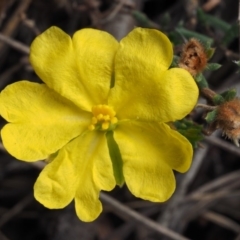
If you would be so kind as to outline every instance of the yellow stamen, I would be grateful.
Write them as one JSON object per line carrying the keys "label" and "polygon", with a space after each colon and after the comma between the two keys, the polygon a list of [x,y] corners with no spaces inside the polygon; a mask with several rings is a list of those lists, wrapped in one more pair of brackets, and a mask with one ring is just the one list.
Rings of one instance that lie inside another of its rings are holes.
{"label": "yellow stamen", "polygon": [[98,121],[96,117],[92,117],[92,124],[96,124]]}
{"label": "yellow stamen", "polygon": [[97,117],[98,120],[102,120],[103,118],[103,114],[98,114]]}
{"label": "yellow stamen", "polygon": [[91,123],[88,128],[90,129],[88,130],[93,130],[97,129],[102,130],[107,130],[112,127],[114,127],[111,125],[115,125],[118,121],[117,117],[114,116],[116,116],[116,112],[113,109],[113,108],[107,105],[96,105],[92,107],[92,113],[93,115]]}
{"label": "yellow stamen", "polygon": [[102,128],[103,130],[107,130],[108,129],[110,124],[108,123],[110,122],[103,122],[102,124]]}
{"label": "yellow stamen", "polygon": [[114,124],[118,122],[118,119],[115,117],[114,116],[111,120],[111,123]]}
{"label": "yellow stamen", "polygon": [[92,123],[90,126],[89,124],[89,128],[88,126],[89,130],[91,130],[91,131],[95,129],[95,127]]}

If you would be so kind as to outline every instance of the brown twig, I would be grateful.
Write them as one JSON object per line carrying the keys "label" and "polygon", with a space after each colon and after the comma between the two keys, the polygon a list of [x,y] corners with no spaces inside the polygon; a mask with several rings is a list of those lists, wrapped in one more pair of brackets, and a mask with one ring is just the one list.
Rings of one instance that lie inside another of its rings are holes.
{"label": "brown twig", "polygon": [[[4,35],[0,33],[0,41],[1,41],[14,48],[26,54],[29,54],[30,50],[29,52],[29,47],[17,41],[10,38],[11,37],[4,36]],[[0,49],[1,47],[1,42],[0,44]]]}
{"label": "brown twig", "polygon": [[202,9],[207,12],[210,11],[221,3],[221,0],[209,0],[209,1],[204,4],[203,3]]}
{"label": "brown twig", "polygon": [[210,144],[213,145],[217,146],[229,152],[238,156],[240,156],[240,149],[234,145],[218,138],[217,137],[209,136],[207,137],[205,137],[204,141],[205,141]]}
{"label": "brown twig", "polygon": [[[130,10],[128,6],[132,6],[136,5],[137,7],[137,0],[123,0],[125,1],[125,3],[117,13],[113,15],[112,20],[110,21],[108,21],[103,24],[102,25],[104,30],[105,30],[112,34],[117,40],[121,40],[124,37],[133,29],[135,25],[135,21],[133,18],[132,14],[133,6]],[[126,4],[126,8],[125,7]]]}
{"label": "brown twig", "polygon": [[[2,35],[8,36],[12,36],[16,28],[21,20],[20,15],[25,12],[30,4],[31,2],[31,0],[25,0],[23,1],[19,1],[19,5],[15,11],[9,19],[6,25],[2,31]],[[0,49],[1,55],[3,55],[3,51],[4,49],[5,43],[0,43]]]}
{"label": "brown twig", "polygon": [[19,202],[12,208],[4,214],[1,216],[0,221],[0,227],[7,223],[7,222],[22,211],[33,199],[32,194],[31,194],[27,196]]}
{"label": "brown twig", "polygon": [[104,24],[108,22],[109,22],[114,19],[114,18],[117,14],[122,8],[127,1],[128,0],[120,0],[120,1],[116,6],[109,14],[110,15],[108,15],[101,20],[101,23]]}
{"label": "brown twig", "polygon": [[228,186],[229,189],[229,184],[232,182],[238,181],[240,177],[240,170],[236,170],[236,171],[230,173],[216,179],[202,186],[187,196],[187,198],[191,197],[191,198],[198,195],[199,193],[203,193],[216,190],[225,186]]}
{"label": "brown twig", "polygon": [[239,233],[240,231],[240,225],[238,224],[234,221],[222,215],[211,211],[206,211],[208,212],[204,212],[201,216],[209,221],[210,221],[220,226],[233,231],[237,233]]}
{"label": "brown twig", "polygon": [[199,103],[199,104],[196,105],[196,108],[202,108],[206,110],[210,110],[208,111],[213,110],[214,110],[218,107],[216,106],[211,106],[204,104]]}
{"label": "brown twig", "polygon": [[[178,232],[182,232],[185,227],[187,223],[182,221],[183,215],[184,217],[187,211],[188,211],[188,207],[183,207],[179,208],[179,205],[183,200],[185,198],[186,192],[189,186],[196,176],[200,167],[201,166],[206,155],[208,150],[207,146],[206,148],[202,149],[198,149],[195,153],[195,154],[192,165],[190,169],[184,176],[181,182],[179,183],[174,195],[173,196],[170,200],[165,210],[159,217],[158,222],[164,226],[168,227]],[[167,239],[163,238],[163,240]]]}
{"label": "brown twig", "polygon": [[9,240],[11,239],[7,238],[0,230],[0,239],[3,240]]}
{"label": "brown twig", "polygon": [[100,197],[103,202],[110,205],[114,211],[114,213],[126,220],[132,220],[136,222],[137,223],[141,224],[149,229],[153,231],[155,231],[161,235],[167,236],[169,239],[178,240],[185,240],[189,239],[169,229],[164,227],[157,223],[134,211],[128,207],[107,195],[102,193],[101,193]]}
{"label": "brown twig", "polygon": [[[23,67],[23,62],[19,61],[21,62],[14,65],[8,69],[0,75],[0,89],[1,89],[6,86],[9,80],[12,75],[13,74],[20,69],[21,69],[22,65]],[[1,146],[0,148],[1,150]]]}

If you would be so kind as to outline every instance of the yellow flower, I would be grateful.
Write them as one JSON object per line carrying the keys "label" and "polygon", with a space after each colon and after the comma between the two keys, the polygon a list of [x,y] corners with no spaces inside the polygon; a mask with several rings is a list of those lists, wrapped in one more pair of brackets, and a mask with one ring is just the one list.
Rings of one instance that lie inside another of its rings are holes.
{"label": "yellow flower", "polygon": [[[198,89],[192,77],[186,70],[177,68],[168,69],[172,61],[173,55],[171,43],[164,34],[156,30],[136,28],[119,43],[111,36],[105,32],[89,29],[77,31],[72,38],[56,27],[52,27],[35,39],[31,46],[30,61],[38,76],[43,80],[45,84],[41,84],[25,81],[21,81],[8,86],[0,95],[0,113],[9,123],[5,125],[1,132],[4,145],[9,152],[18,159],[31,162],[50,157],[51,161],[43,170],[37,180],[34,187],[35,198],[48,208],[63,208],[74,199],[78,217],[84,221],[92,221],[100,214],[102,207],[99,197],[99,191],[104,190],[110,191],[116,184],[121,185],[121,177],[116,176],[122,174],[129,189],[135,196],[155,202],[164,201],[170,197],[175,188],[175,181],[173,169],[182,172],[187,171],[191,163],[192,155],[192,148],[189,142],[181,135],[164,123],[182,118],[190,112],[196,103],[198,95]],[[122,162],[116,164],[116,159],[108,153],[115,152],[114,148],[120,151]],[[114,88],[109,86],[114,82]]]}

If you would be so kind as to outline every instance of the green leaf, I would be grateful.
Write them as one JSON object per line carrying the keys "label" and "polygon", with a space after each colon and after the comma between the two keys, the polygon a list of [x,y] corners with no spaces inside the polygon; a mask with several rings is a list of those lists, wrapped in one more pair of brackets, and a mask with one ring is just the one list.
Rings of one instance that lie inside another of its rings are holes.
{"label": "green leaf", "polygon": [[169,13],[167,12],[165,13],[164,13],[160,20],[159,24],[162,28],[161,29],[165,30],[170,26],[171,22],[171,17]]}
{"label": "green leaf", "polygon": [[122,169],[123,165],[121,154],[118,146],[113,136],[113,131],[108,131],[106,134],[107,142],[110,156],[112,161],[114,174],[116,182],[116,184],[120,186],[120,187],[123,186],[124,182],[125,182]]}
{"label": "green leaf", "polygon": [[207,56],[208,60],[212,58],[213,54],[214,54],[216,49],[215,48],[211,48],[211,46],[204,46],[206,47],[206,51],[205,49]]}
{"label": "green leaf", "polygon": [[205,46],[207,45],[209,45],[207,46],[212,45],[213,41],[213,39],[209,37],[199,33],[192,31],[185,29],[187,28],[181,27],[176,27],[175,31],[176,31],[180,34],[184,36],[184,37],[188,39],[193,38],[195,38],[201,41]]}
{"label": "green leaf", "polygon": [[235,88],[228,90],[220,94],[224,99],[225,101],[229,101],[235,98],[237,94],[237,92]]}
{"label": "green leaf", "polygon": [[179,133],[186,137],[192,145],[194,149],[195,148],[197,147],[199,142],[203,139],[202,128],[203,128],[202,126],[197,124],[192,121],[186,120],[188,119],[184,119],[179,121],[174,122],[174,125]]}
{"label": "green leaf", "polygon": [[133,16],[139,24],[140,26],[148,28],[155,28],[159,29],[158,28],[157,24],[156,24],[149,19],[146,14],[143,13],[139,11],[134,10],[133,12],[132,10],[132,14]]}
{"label": "green leaf", "polygon": [[214,111],[209,112],[205,118],[205,119],[207,122],[208,123],[213,123],[211,122],[215,121],[215,119],[217,115],[217,109],[212,110]]}
{"label": "green leaf", "polygon": [[197,84],[200,89],[204,88],[208,88],[208,83],[206,79],[202,73],[199,74],[194,77],[194,78]]}
{"label": "green leaf", "polygon": [[213,100],[214,105],[219,105],[225,102],[225,100],[223,96],[219,94],[217,94],[213,97],[212,101]]}
{"label": "green leaf", "polygon": [[208,63],[205,69],[203,70],[214,71],[220,68],[222,65],[217,63]]}
{"label": "green leaf", "polygon": [[219,18],[209,14],[207,14],[200,9],[198,9],[197,12],[197,17],[200,23],[203,25],[207,27],[210,26],[216,29],[220,30],[224,32],[226,32],[230,29],[231,25],[224,21],[220,19]]}
{"label": "green leaf", "polygon": [[225,46],[229,45],[234,39],[238,37],[239,33],[239,28],[238,24],[233,24],[225,33],[224,38],[223,36],[222,42]]}

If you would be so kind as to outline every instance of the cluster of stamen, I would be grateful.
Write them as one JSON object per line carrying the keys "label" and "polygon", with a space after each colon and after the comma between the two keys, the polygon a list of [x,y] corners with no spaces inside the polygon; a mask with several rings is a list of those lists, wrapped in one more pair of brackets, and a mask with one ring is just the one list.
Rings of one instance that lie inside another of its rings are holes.
{"label": "cluster of stamen", "polygon": [[116,116],[116,112],[113,109],[113,108],[107,105],[97,105],[92,107],[92,113],[93,115],[91,123],[89,126],[89,129],[92,130],[96,129],[101,130],[107,130],[112,126],[118,122],[118,120]]}

